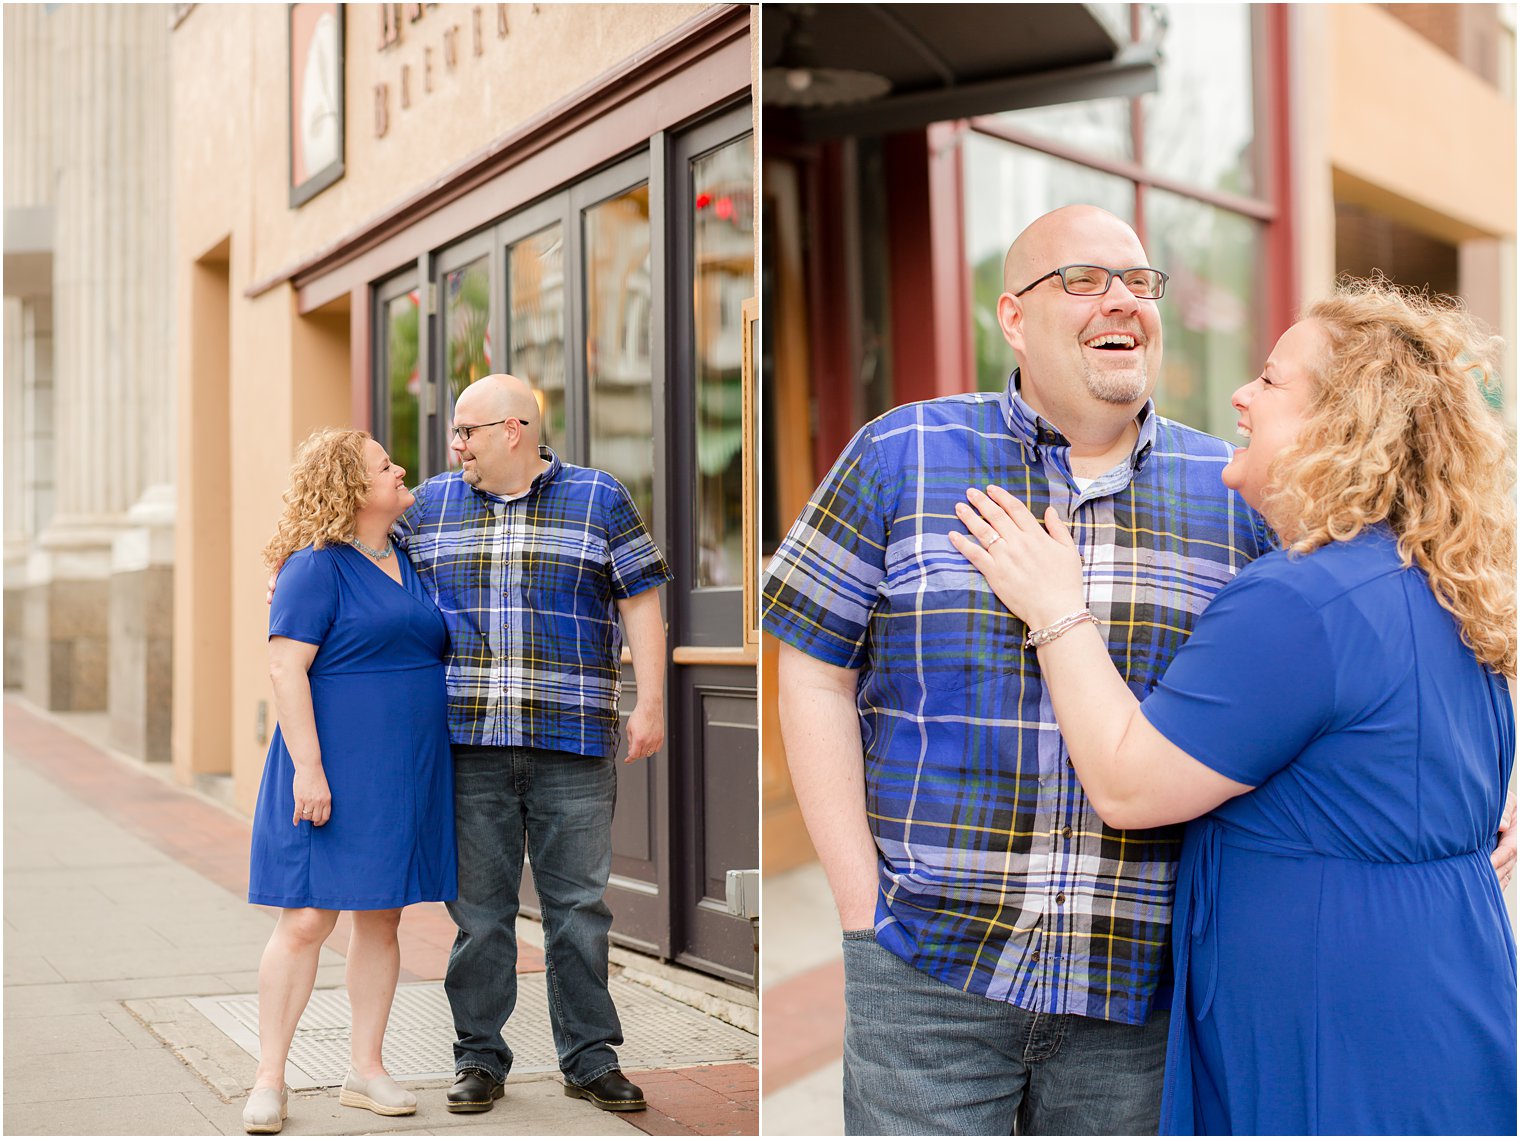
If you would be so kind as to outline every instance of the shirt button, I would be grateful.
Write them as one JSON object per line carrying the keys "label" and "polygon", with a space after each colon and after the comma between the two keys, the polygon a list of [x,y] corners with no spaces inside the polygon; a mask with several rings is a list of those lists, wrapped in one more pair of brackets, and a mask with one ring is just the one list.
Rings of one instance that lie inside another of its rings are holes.
{"label": "shirt button", "polygon": [[1030,954],[1029,959],[1030,963],[1035,963],[1039,961],[1040,957],[1040,952],[1037,950]]}
{"label": "shirt button", "polygon": [[1066,826],[1062,828],[1061,835],[1065,838],[1070,838],[1072,834],[1072,830],[1070,826]]}
{"label": "shirt button", "polygon": [[1059,892],[1056,896],[1055,900],[1056,904],[1063,904],[1065,900],[1064,892]]}
{"label": "shirt button", "polygon": [[1074,767],[1073,761],[1072,761],[1069,756],[1066,760],[1066,765],[1069,767]]}

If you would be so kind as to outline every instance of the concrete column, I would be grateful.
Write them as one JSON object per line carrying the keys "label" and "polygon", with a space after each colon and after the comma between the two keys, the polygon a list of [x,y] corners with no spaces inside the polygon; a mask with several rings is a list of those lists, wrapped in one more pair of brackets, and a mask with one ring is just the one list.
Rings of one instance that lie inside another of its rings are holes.
{"label": "concrete column", "polygon": [[111,743],[123,752],[150,761],[171,762],[174,525],[174,487],[161,483],[149,489],[127,514],[128,525],[114,540],[111,567],[109,625],[109,723]]}
{"label": "concrete column", "polygon": [[135,755],[167,757],[168,668],[151,665],[169,639],[169,606],[156,600],[170,571],[163,532],[171,525],[173,468],[172,299],[169,287],[169,11],[162,5],[60,5],[51,9],[54,203],[55,409],[60,441],[55,468],[56,513],[30,552],[26,624],[27,693],[48,708],[74,710],[110,708],[114,740]]}
{"label": "concrete column", "polygon": [[171,258],[170,51],[167,9],[156,5],[129,21],[125,37],[131,45],[132,73],[129,81],[141,98],[134,120],[139,161],[137,187],[143,218],[137,229],[135,289],[127,288],[128,323],[138,334],[139,353],[130,408],[124,409],[132,421],[133,450],[129,457],[140,495],[126,512],[127,527],[114,542],[111,580],[109,709],[111,741],[121,750],[150,761],[171,761],[173,604],[176,426]]}
{"label": "concrete column", "polygon": [[51,204],[53,175],[52,140],[55,120],[53,112],[51,18],[43,5],[7,4],[3,9],[5,52],[3,72],[4,108],[4,201],[7,209],[46,206]]}
{"label": "concrete column", "polygon": [[52,52],[47,14],[42,6],[8,5],[4,9],[3,107],[5,242],[4,385],[4,476],[5,500],[4,579],[4,674],[6,687],[20,687],[27,666],[23,632],[29,555],[39,529],[51,517],[51,384],[50,209],[52,202]]}
{"label": "concrete column", "polygon": [[27,392],[23,369],[25,351],[24,326],[24,305],[20,297],[4,298],[4,451],[4,683],[7,688],[19,687],[23,669],[22,627],[26,561],[30,537],[26,525],[26,404]]}

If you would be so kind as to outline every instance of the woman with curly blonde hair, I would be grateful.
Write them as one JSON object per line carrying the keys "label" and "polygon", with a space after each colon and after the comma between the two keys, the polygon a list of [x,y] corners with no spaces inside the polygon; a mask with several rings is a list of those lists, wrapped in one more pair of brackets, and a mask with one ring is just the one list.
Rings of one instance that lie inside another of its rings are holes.
{"label": "woman with curly blonde hair", "polygon": [[277,531],[264,551],[267,565],[279,570],[270,616],[270,666],[279,724],[270,746],[255,812],[250,867],[249,902],[280,908],[280,917],[261,961],[259,979],[260,1061],[243,1119],[248,1133],[278,1133],[288,1110],[283,1071],[294,1031],[311,994],[320,950],[342,910],[353,912],[346,975],[352,1011],[351,1066],[339,1103],[388,1115],[412,1114],[417,1100],[384,1072],[381,1047],[400,968],[397,930],[402,907],[417,901],[450,901],[456,896],[452,766],[446,726],[444,664],[447,635],[441,616],[405,557],[396,555],[389,530],[414,499],[383,448],[364,432],[332,429],[315,432],[299,450]]}
{"label": "woman with curly blonde hair", "polygon": [[1501,890],[1490,860],[1514,760],[1516,613],[1514,504],[1503,430],[1483,396],[1495,345],[1455,303],[1404,293],[1381,280],[1346,283],[1281,336],[1261,375],[1233,395],[1245,439],[1221,476],[1278,532],[1283,548],[1248,565],[1211,602],[1155,691],[1138,698],[1123,683],[1085,612],[1079,556],[1061,519],[1048,513],[1044,527],[1005,491],[971,492],[960,516],[975,539],[952,539],[1014,613],[1028,623],[1070,758],[1095,809],[1109,825],[1130,830],[1187,820],[1172,922],[1175,983],[1161,1128],[1170,1134],[1511,1134],[1516,1102],[1516,952]]}

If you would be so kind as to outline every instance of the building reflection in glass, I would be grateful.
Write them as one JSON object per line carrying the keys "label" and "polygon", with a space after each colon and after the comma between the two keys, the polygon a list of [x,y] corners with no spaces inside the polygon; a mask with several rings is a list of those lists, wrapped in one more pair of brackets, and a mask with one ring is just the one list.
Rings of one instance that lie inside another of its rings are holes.
{"label": "building reflection in glass", "polygon": [[647,183],[585,210],[586,366],[589,392],[590,464],[616,476],[627,487],[645,523],[653,523],[653,416],[651,348],[651,283],[649,198]]}
{"label": "building reflection in glass", "polygon": [[753,292],[753,136],[746,136],[694,160],[691,165],[693,218],[694,322],[696,357],[697,478],[696,513],[698,563],[696,581],[698,587],[733,587],[742,584],[743,564],[743,347],[742,304]]}
{"label": "building reflection in glass", "polygon": [[563,241],[562,226],[558,222],[508,247],[509,353],[507,371],[533,386],[540,402],[542,421],[542,443],[560,449],[565,441],[565,345]]}

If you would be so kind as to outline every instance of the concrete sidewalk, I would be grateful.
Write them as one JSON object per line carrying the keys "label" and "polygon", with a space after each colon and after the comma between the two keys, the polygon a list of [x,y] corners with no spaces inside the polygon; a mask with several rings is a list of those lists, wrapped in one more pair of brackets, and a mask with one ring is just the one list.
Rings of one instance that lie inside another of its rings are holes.
{"label": "concrete sidewalk", "polygon": [[[274,912],[246,904],[247,820],[87,741],[56,719],[8,696],[4,705],[4,1130],[6,1134],[155,1135],[242,1134],[241,1111],[256,1062],[212,1006],[256,991],[258,960],[271,929]],[[340,1106],[332,1089],[293,1094],[285,1134],[752,1135],[758,1132],[753,996],[709,979],[615,950],[613,983],[633,1007],[656,1010],[658,1024],[646,1027],[625,1016],[624,1063],[649,1100],[650,1111],[615,1116],[563,1095],[544,1028],[515,1021],[508,1034],[519,1056],[504,1099],[487,1115],[450,1115],[442,1105],[449,1061],[447,1025],[423,1024],[427,1056],[414,1070],[439,1072],[434,1078],[401,1079],[420,1096],[416,1115],[391,1119]],[[409,906],[402,923],[402,983],[429,1009],[443,1007],[436,991],[453,931],[442,905]],[[346,932],[341,926],[323,951],[317,993],[342,987]],[[542,956],[530,946],[537,924],[523,922],[523,993],[542,986]],[[331,1047],[331,1031],[302,1022],[314,1056]],[[665,1037],[680,1037],[680,1047],[664,1047]]]}
{"label": "concrete sidewalk", "polygon": [[762,1086],[765,1135],[843,1135],[842,1056],[845,1012],[842,943],[837,912],[821,865],[813,862],[781,874],[769,875],[763,881],[765,915],[762,921],[762,953],[763,1035],[766,1042]]}

